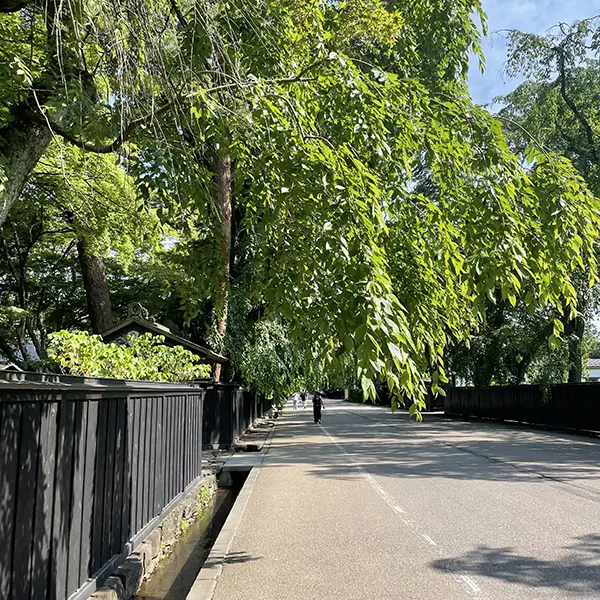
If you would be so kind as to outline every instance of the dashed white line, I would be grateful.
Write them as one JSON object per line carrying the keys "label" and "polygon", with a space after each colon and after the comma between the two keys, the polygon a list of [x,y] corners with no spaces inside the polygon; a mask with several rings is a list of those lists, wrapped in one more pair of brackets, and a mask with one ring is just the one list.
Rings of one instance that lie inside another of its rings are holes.
{"label": "dashed white line", "polygon": [[398,514],[405,514],[405,510],[400,506],[396,504],[394,499],[361,465],[357,464],[341,445],[336,441],[334,437],[330,434],[326,428],[321,425],[321,428],[324,432],[335,445],[341,453],[348,457],[352,465],[373,488],[392,510]]}
{"label": "dashed white line", "polygon": [[[407,518],[406,512],[402,507],[396,504],[394,499],[375,479],[362,465],[357,464],[350,454],[336,440],[322,424],[320,426],[322,430],[343,455],[348,458],[352,467],[361,474],[361,475],[384,501],[401,519],[413,532],[421,537],[428,543],[430,551],[436,556],[443,558],[445,554],[433,539],[419,531],[414,522]],[[477,595],[481,593],[481,589],[471,577],[454,572],[448,569],[449,572],[457,582],[464,583],[469,587],[470,591]]]}

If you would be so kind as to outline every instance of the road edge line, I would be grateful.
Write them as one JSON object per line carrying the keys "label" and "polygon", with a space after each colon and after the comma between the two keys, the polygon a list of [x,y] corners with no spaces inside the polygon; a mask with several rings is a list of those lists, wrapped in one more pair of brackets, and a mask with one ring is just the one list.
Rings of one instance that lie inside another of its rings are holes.
{"label": "road edge line", "polygon": [[264,459],[270,447],[278,424],[277,419],[263,446],[262,455],[259,465],[250,469],[249,473],[219,534],[210,552],[187,595],[185,600],[212,600],[219,579],[222,573],[224,564],[246,509]]}

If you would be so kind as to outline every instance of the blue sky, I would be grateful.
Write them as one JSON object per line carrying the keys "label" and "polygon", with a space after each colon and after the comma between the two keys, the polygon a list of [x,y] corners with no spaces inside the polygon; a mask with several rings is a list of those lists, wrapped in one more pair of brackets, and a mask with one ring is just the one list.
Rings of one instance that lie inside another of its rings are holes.
{"label": "blue sky", "polygon": [[493,32],[504,29],[518,29],[529,32],[541,33],[561,21],[569,23],[584,18],[600,14],[600,0],[483,0],[483,7],[488,16],[489,34],[483,45],[486,58],[486,71],[482,76],[479,72],[476,61],[472,61],[469,78],[469,82],[473,99],[479,103],[486,103],[491,101],[493,97],[510,92],[519,82],[509,79],[502,73],[506,55],[505,34]]}

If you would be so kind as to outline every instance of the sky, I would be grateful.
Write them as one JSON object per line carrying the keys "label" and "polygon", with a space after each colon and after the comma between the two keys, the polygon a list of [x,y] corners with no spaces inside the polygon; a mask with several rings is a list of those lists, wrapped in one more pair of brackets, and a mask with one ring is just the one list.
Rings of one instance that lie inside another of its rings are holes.
{"label": "sky", "polygon": [[486,61],[486,69],[483,75],[478,71],[477,61],[472,60],[469,76],[469,84],[474,101],[478,103],[488,103],[496,96],[505,94],[513,90],[518,84],[518,80],[508,79],[503,73],[503,66],[506,60],[506,40],[503,33],[494,33],[504,29],[519,29],[526,32],[543,33],[549,28],[562,21],[570,24],[574,21],[600,14],[600,0],[483,0],[483,7],[488,16],[488,35],[483,44]]}

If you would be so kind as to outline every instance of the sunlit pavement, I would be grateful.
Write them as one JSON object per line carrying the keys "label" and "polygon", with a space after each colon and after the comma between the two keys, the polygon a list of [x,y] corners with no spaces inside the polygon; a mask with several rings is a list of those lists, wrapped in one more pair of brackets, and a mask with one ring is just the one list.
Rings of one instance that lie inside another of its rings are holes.
{"label": "sunlit pavement", "polygon": [[535,599],[600,598],[600,444],[594,439],[502,425],[457,421],[426,415],[424,424],[409,422],[406,413],[389,414],[390,410],[326,399],[322,425],[314,425],[310,408],[293,411],[290,404],[279,424],[215,592],[214,600],[249,600],[460,599],[472,597],[502,599]]}

